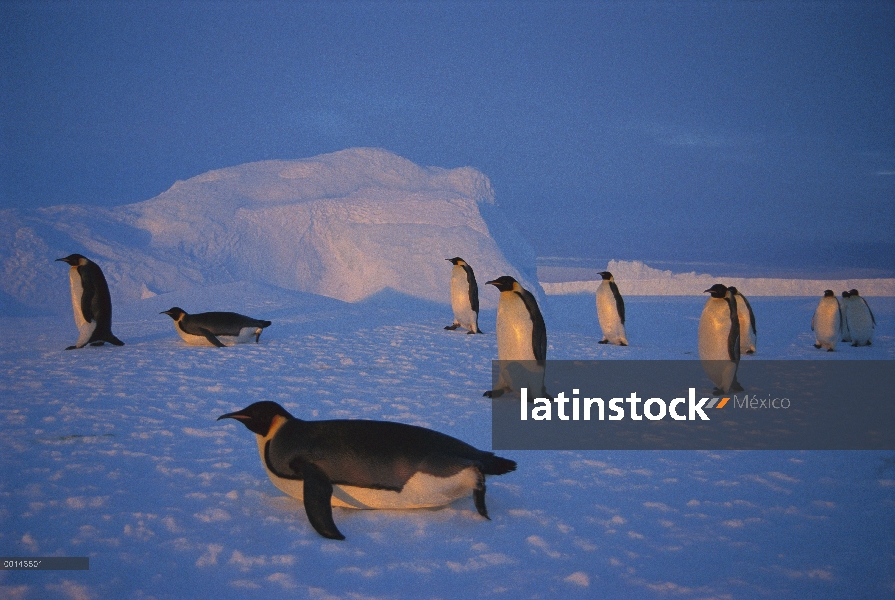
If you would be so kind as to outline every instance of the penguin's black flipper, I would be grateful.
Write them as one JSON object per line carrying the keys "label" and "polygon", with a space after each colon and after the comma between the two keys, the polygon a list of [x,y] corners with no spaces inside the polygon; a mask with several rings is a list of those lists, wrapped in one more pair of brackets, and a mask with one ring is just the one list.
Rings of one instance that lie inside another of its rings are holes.
{"label": "penguin's black flipper", "polygon": [[329,539],[344,540],[345,536],[339,531],[333,520],[331,503],[333,488],[330,482],[318,467],[311,465],[305,465],[304,472],[303,499],[307,517],[313,528],[321,535]]}
{"label": "penguin's black flipper", "polygon": [[488,515],[485,500],[485,491],[486,493],[485,478],[480,469],[478,472],[478,479],[477,484],[473,492],[473,497],[475,506],[479,514],[489,520],[491,519]]}
{"label": "penguin's black flipper", "polygon": [[223,347],[226,345],[219,341],[217,337],[208,330],[204,328],[199,328],[199,334],[206,338],[210,343],[217,347]]}

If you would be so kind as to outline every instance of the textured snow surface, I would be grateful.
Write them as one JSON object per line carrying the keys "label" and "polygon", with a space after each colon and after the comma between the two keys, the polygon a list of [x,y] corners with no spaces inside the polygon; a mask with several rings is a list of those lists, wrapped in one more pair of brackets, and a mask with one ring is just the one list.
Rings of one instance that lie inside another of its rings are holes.
{"label": "textured snow surface", "polygon": [[[831,289],[838,295],[845,290],[858,289],[862,296],[895,296],[895,278],[810,279],[750,278],[724,276],[723,272],[715,274],[680,273],[652,268],[640,261],[624,261],[610,260],[605,270],[612,272],[622,295],[676,295],[680,296],[701,295],[705,289],[718,282],[737,287],[740,292],[748,297],[759,296],[822,296],[825,289]],[[586,281],[566,281],[541,284],[546,294],[553,295],[595,293],[602,280],[597,279]]]}
{"label": "textured snow surface", "polygon": [[[386,291],[355,304],[271,287],[237,283],[164,294],[117,306],[113,329],[128,345],[62,351],[77,336],[69,316],[0,318],[0,547],[6,556],[90,556],[90,571],[0,571],[0,597],[7,598],[527,598],[882,598],[895,592],[895,462],[890,452],[500,452],[519,463],[518,471],[488,480],[489,522],[477,515],[470,497],[433,511],[333,511],[346,542],[324,540],[310,528],[301,505],[282,494],[266,479],[252,434],[238,423],[214,421],[220,415],[261,399],[277,400],[300,418],[385,418],[434,428],[486,449],[490,447],[490,404],[481,394],[490,387],[491,358],[496,357],[493,309],[482,312],[483,336],[442,330],[452,319],[449,306]],[[601,346],[592,296],[547,297],[548,359],[672,359],[696,355],[696,329],[704,298],[636,297],[627,300],[629,347]],[[753,299],[759,331],[757,359],[895,359],[895,300],[870,299],[879,324],[873,347],[816,352],[809,325],[818,298]],[[234,310],[273,321],[258,343],[220,349],[186,346],[175,333],[170,318],[157,312],[189,301],[199,310]],[[448,289],[448,263],[440,285]]]}
{"label": "textured snow surface", "polygon": [[357,148],[307,159],[263,161],[212,171],[176,184],[154,199],[110,209],[69,205],[26,211],[0,210],[0,305],[22,314],[36,307],[51,312],[63,310],[55,292],[68,273],[52,260],[78,251],[102,266],[114,300],[125,301],[194,287],[252,281],[354,302],[389,288],[420,298],[448,302],[450,294],[442,283],[451,266],[444,260],[459,255],[472,265],[480,282],[510,274],[538,294],[533,264],[497,207],[488,178],[473,168],[420,167],[385,150]]}

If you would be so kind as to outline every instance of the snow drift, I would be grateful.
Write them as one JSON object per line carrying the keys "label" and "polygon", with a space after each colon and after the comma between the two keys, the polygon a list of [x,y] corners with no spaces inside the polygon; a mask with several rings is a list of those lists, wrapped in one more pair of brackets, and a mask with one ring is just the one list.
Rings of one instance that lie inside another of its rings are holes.
{"label": "snow drift", "polygon": [[[355,302],[389,288],[430,301],[448,303],[450,266],[444,259],[460,255],[474,267],[480,283],[507,273],[537,291],[533,268],[517,247],[500,248],[480,208],[486,206],[489,219],[499,218],[489,178],[471,167],[449,169],[422,167],[382,149],[352,149],[307,159],[262,161],[213,171],[174,184],[169,190],[148,201],[109,209],[70,205],[28,211],[2,210],[0,234],[1,301],[7,305],[62,309],[66,306],[67,274],[51,260],[78,251],[102,265],[115,301],[140,299],[178,290],[248,281]],[[497,294],[481,293],[483,306],[496,306]]]}

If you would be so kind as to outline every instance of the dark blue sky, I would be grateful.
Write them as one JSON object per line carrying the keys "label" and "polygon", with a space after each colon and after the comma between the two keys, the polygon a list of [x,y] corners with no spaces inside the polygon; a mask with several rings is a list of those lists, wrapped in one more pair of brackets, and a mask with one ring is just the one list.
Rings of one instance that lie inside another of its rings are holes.
{"label": "dark blue sky", "polygon": [[39,3],[0,3],[1,207],[28,207],[70,203],[114,205],[150,199],[176,182],[213,169],[270,158],[302,158],[355,146],[383,147],[422,165],[477,167],[491,178],[499,202],[539,255],[707,261],[895,268],[895,5],[891,2],[714,2],[275,3],[217,2]]}

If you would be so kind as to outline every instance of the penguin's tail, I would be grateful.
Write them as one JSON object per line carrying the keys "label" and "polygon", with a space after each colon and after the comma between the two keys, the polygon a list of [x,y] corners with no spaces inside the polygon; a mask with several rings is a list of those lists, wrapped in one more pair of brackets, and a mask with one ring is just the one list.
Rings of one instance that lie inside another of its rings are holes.
{"label": "penguin's tail", "polygon": [[517,462],[494,455],[493,455],[483,460],[483,466],[482,473],[488,475],[501,475],[516,470],[517,466]]}
{"label": "penguin's tail", "polygon": [[262,329],[268,327],[273,323],[270,321],[263,320],[259,322],[261,324],[259,325]]}
{"label": "penguin's tail", "polygon": [[113,334],[109,333],[105,338],[104,336],[104,340],[116,346],[121,346],[125,345],[124,342],[119,339]]}

